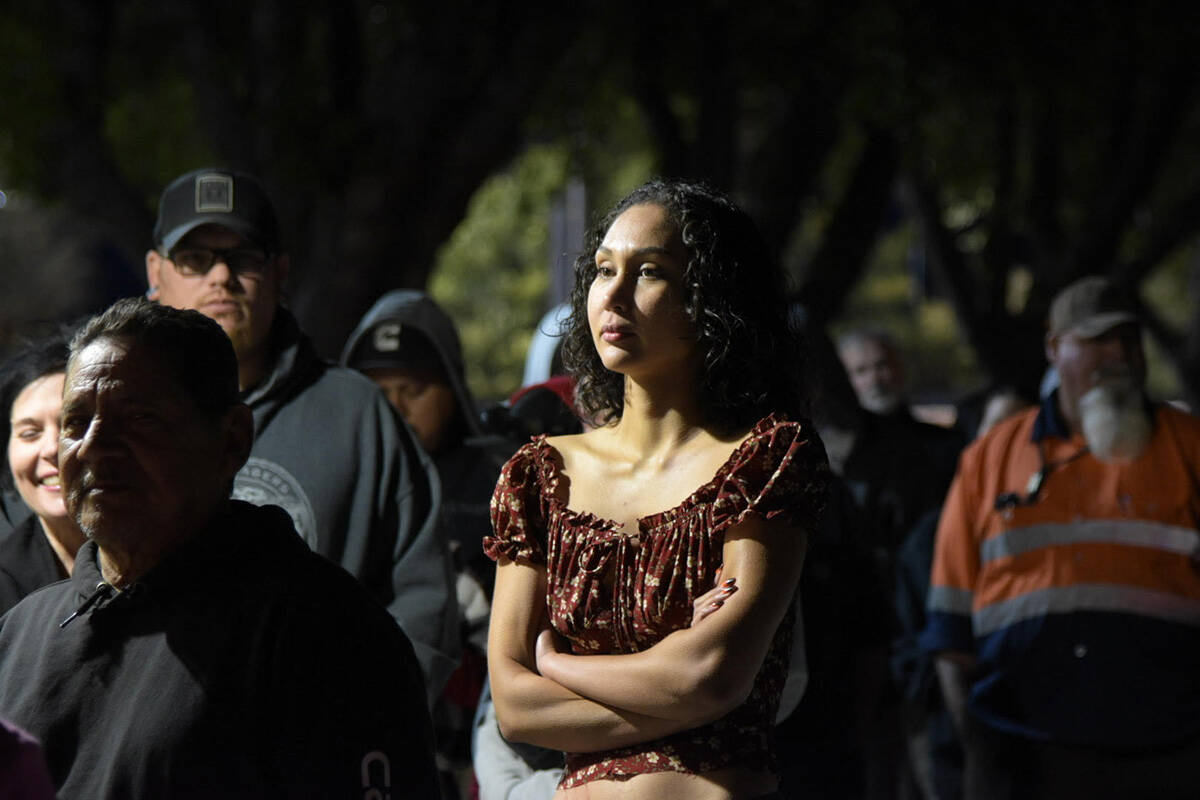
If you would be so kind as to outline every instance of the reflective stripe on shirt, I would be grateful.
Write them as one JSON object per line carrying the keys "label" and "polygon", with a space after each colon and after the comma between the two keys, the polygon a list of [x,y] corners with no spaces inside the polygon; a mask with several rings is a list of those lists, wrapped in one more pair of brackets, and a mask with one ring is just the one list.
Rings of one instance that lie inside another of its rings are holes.
{"label": "reflective stripe on shirt", "polygon": [[1059,614],[1080,611],[1105,611],[1131,614],[1200,627],[1200,600],[1139,587],[1109,584],[1078,584],[1070,586],[1042,589],[979,609],[972,616],[974,633],[978,637],[985,636],[1023,621],[1051,614]]}
{"label": "reflective stripe on shirt", "polygon": [[1190,555],[1200,550],[1200,537],[1196,530],[1148,520],[1124,519],[1096,519],[1065,523],[1045,523],[1007,530],[987,539],[980,544],[980,560],[982,565],[998,559],[1014,557],[1041,548],[1074,544],[1117,544],[1149,548],[1182,555]]}

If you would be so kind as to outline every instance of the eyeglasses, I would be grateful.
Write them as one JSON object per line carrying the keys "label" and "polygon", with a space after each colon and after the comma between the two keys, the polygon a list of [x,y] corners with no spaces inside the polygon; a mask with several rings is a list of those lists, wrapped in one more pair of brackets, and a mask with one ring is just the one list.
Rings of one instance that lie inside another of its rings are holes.
{"label": "eyeglasses", "polygon": [[192,248],[186,248],[169,253],[166,257],[173,262],[180,273],[186,276],[198,277],[206,274],[218,260],[225,263],[233,274],[260,277],[271,260],[271,255],[259,249],[233,249],[219,250]]}

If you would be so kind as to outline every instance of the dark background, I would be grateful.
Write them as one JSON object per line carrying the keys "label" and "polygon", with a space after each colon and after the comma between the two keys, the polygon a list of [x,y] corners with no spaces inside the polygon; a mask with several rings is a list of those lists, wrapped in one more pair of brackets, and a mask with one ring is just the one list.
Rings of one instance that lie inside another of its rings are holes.
{"label": "dark background", "polygon": [[1107,273],[1145,304],[1149,332],[1186,398],[1200,394],[1200,323],[1187,289],[1147,298],[1146,285],[1168,270],[1184,288],[1200,280],[1194,250],[1200,223],[1200,53],[1196,13],[1176,4],[1057,2],[992,4],[891,2],[642,2],[566,3],[159,0],[44,0],[0,5],[0,185],[9,200],[0,217],[0,336],[11,336],[36,319],[69,317],[145,288],[142,267],[159,191],[173,176],[206,163],[233,166],[261,174],[275,197],[294,262],[289,302],[324,353],[334,355],[361,312],[387,288],[427,286],[442,246],[463,221],[476,190],[536,146],[560,147],[568,172],[596,206],[611,199],[625,164],[644,164],[648,173],[701,177],[727,188],[752,212],[795,278],[796,290],[818,325],[836,320],[865,278],[881,233],[905,224],[920,257],[907,274],[919,293],[948,303],[981,378],[1033,387],[1042,373],[1041,340],[1050,296],[1085,273]]}

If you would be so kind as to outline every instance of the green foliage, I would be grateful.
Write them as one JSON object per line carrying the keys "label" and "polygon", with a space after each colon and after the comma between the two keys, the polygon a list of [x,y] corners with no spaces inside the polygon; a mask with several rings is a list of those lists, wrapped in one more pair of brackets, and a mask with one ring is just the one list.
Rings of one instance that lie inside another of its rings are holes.
{"label": "green foliage", "polygon": [[462,340],[468,383],[479,400],[502,400],[519,388],[526,350],[536,323],[544,312],[549,281],[549,212],[554,199],[567,183],[569,158],[563,145],[533,146],[505,171],[489,179],[472,197],[466,217],[439,252],[428,290],[457,323]]}
{"label": "green foliage", "polygon": [[44,55],[50,48],[45,37],[33,21],[14,14],[2,14],[0,18],[0,52],[3,56],[3,67],[0,71],[0,96],[3,107],[0,124],[0,169],[11,187],[36,185],[38,162],[30,156],[37,151],[38,132],[59,113],[61,101],[49,59]]}
{"label": "green foliage", "polygon": [[219,162],[201,131],[196,113],[197,106],[191,84],[179,75],[165,70],[157,73],[149,84],[134,87],[122,82],[124,89],[106,108],[104,132],[119,166],[131,183],[144,191],[149,209],[156,209],[160,190],[182,171]]}

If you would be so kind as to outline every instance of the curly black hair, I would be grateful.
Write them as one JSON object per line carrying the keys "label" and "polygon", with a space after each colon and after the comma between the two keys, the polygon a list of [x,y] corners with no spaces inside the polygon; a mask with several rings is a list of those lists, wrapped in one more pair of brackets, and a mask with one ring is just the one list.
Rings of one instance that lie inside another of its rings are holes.
{"label": "curly black hair", "polygon": [[703,183],[674,180],[653,180],[639,187],[617,203],[586,235],[583,251],[575,263],[570,316],[564,323],[563,358],[568,371],[577,379],[576,396],[581,414],[597,425],[619,420],[624,408],[624,377],[605,368],[595,348],[587,316],[587,297],[596,272],[594,255],[609,228],[624,211],[639,204],[660,206],[678,230],[689,255],[683,277],[686,316],[696,325],[702,404],[708,423],[727,431],[741,430],[774,411],[797,417],[806,411],[806,399],[801,389],[800,368],[801,347],[788,320],[786,282],[782,270],[770,254],[752,219],[727,196]]}

